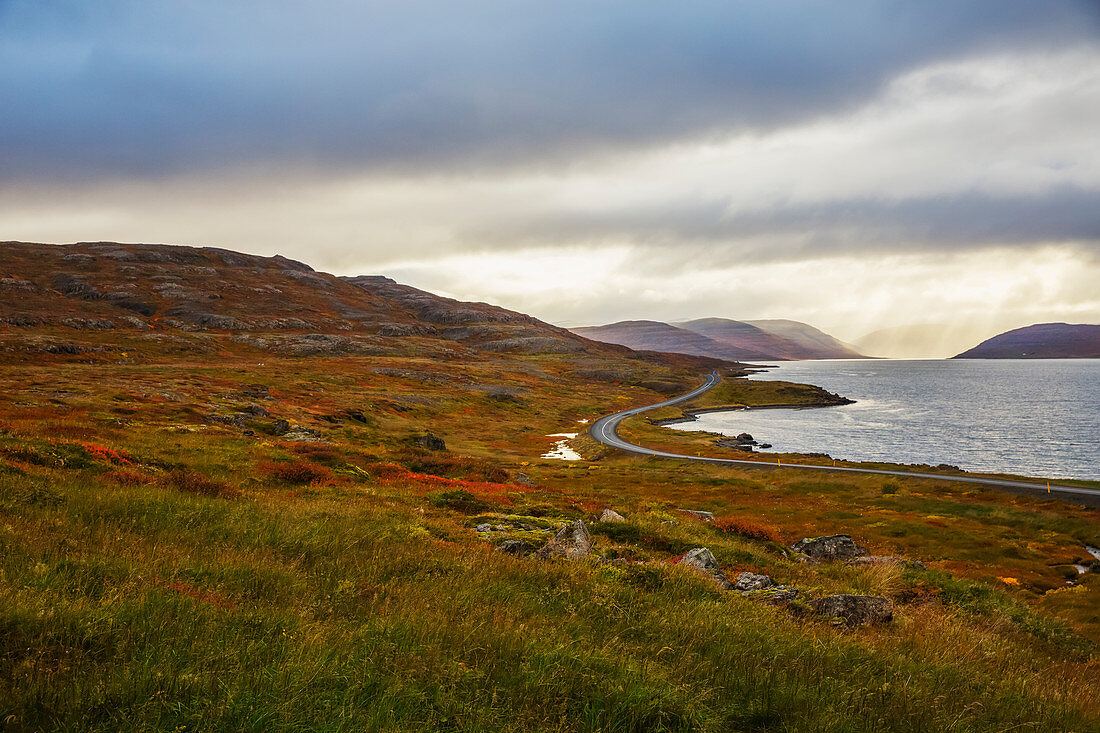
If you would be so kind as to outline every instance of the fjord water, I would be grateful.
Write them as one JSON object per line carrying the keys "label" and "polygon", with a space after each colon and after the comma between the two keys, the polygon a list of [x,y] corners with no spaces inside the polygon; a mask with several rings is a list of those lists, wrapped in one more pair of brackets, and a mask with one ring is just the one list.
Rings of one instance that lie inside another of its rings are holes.
{"label": "fjord water", "polygon": [[967,470],[1006,473],[1037,477],[1100,480],[1100,359],[1067,359],[1063,360],[860,360],[787,362],[750,378],[814,384],[857,401],[850,406],[804,409],[776,409],[702,414],[698,421],[676,427],[734,435],[745,432],[783,452],[823,452],[840,459],[901,463],[952,464]]}

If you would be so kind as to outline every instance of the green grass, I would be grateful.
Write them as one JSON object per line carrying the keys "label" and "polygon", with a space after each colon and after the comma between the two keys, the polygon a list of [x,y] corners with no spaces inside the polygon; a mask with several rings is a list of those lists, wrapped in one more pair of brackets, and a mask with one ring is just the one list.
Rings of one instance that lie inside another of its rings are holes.
{"label": "green grass", "polygon": [[[243,378],[235,366],[128,367],[105,382],[101,367],[49,366],[28,386],[23,369],[0,374],[0,529],[0,724],[4,730],[886,731],[1091,730],[1100,722],[1095,670],[1096,584],[1092,576],[1071,592],[1036,594],[1027,583],[1065,583],[1054,562],[1097,534],[1096,512],[899,478],[885,495],[881,479],[855,477],[824,481],[792,471],[762,473],[606,454],[597,461],[575,465],[536,459],[556,433],[602,411],[655,399],[643,389],[538,377],[494,363],[452,365],[460,387],[361,376],[370,362],[291,360]],[[698,545],[709,547],[728,573],[764,572],[812,597],[843,591],[894,598],[896,620],[888,626],[844,631],[798,606],[786,610],[727,593],[669,560]],[[721,532],[676,510],[703,509],[772,527],[786,539],[845,531],[877,551],[927,560],[932,571],[797,564],[775,543]],[[523,522],[537,528],[507,533],[532,542],[575,517],[589,521],[597,556],[591,561],[547,563],[505,555],[471,529],[478,523]],[[209,404],[232,410],[242,381],[271,384],[271,413],[323,433],[325,446],[293,445],[201,422]],[[505,383],[526,389],[521,404],[489,400],[463,383]],[[426,429],[446,438],[450,452],[411,451],[406,438]],[[206,495],[172,476],[180,469],[233,491]],[[333,425],[317,417],[348,408],[367,410],[370,421]],[[62,418],[34,390],[70,389]],[[133,465],[111,463],[82,442],[124,450]],[[530,367],[568,375],[569,364],[534,356]],[[608,505],[627,516],[625,524],[590,523]],[[116,402],[130,410],[123,423],[105,406]],[[168,388],[186,396],[178,402],[155,397]],[[510,483],[523,470],[531,484]]]}

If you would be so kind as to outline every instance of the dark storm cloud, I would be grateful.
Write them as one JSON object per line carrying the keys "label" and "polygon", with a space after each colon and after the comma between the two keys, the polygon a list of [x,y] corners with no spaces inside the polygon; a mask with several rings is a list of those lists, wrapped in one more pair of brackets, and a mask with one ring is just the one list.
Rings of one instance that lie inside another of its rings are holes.
{"label": "dark storm cloud", "polygon": [[762,260],[784,260],[812,255],[853,254],[874,251],[950,251],[961,247],[1004,246],[1032,247],[1037,243],[1073,243],[1100,256],[1100,212],[1095,191],[1066,186],[1041,194],[1026,196],[999,196],[977,192],[958,195],[940,195],[891,200],[862,197],[800,205],[779,205],[762,210],[730,214],[725,200],[698,201],[661,207],[635,208],[595,214],[556,214],[544,219],[514,222],[493,231],[469,232],[468,239],[509,248],[521,244],[538,246],[557,241],[628,241],[637,246],[661,248],[676,244],[676,257],[687,257],[693,249],[701,256],[725,253]]}
{"label": "dark storm cloud", "polygon": [[872,96],[886,80],[907,69],[943,58],[1004,48],[1059,47],[1097,35],[1097,4],[1091,0],[984,0],[745,2],[577,2],[411,0],[398,3],[247,1],[241,3],[5,0],[0,9],[0,185],[153,176],[226,168],[290,164],[319,170],[406,169],[546,163],[589,151],[671,140],[748,127],[767,128],[850,107]]}

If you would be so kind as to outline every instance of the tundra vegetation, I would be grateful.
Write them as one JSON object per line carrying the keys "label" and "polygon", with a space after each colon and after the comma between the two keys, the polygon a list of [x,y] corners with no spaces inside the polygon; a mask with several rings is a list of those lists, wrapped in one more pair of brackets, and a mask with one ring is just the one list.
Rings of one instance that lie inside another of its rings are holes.
{"label": "tundra vegetation", "polygon": [[[1100,570],[1084,548],[1100,545],[1100,511],[931,479],[812,475],[790,455],[779,470],[694,464],[624,455],[577,436],[581,461],[542,460],[558,433],[583,431],[584,421],[693,387],[715,364],[697,359],[640,358],[620,351],[470,347],[402,328],[413,346],[388,353],[288,353],[267,335],[212,330],[72,328],[63,324],[8,325],[0,335],[0,724],[7,730],[903,731],[1096,730],[1100,725]],[[802,538],[846,534],[873,555],[903,559],[897,562],[814,562],[790,549]],[[682,560],[704,547],[725,579],[766,575],[800,595],[778,604],[754,591],[727,590]],[[858,626],[827,617],[819,600],[840,594],[887,599],[893,620]],[[673,432],[637,418],[622,431],[639,442],[728,456],[708,436]],[[693,408],[735,396],[741,404],[775,404],[775,383],[748,382],[727,366],[725,385]],[[540,559],[537,552],[566,525],[568,538],[583,533],[591,549]],[[626,521],[596,521],[609,508]]]}

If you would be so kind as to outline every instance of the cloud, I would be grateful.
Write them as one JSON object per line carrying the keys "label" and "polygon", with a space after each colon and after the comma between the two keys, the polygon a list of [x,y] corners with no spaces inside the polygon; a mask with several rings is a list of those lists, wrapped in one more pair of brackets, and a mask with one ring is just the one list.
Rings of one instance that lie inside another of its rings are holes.
{"label": "cloud", "polygon": [[1073,43],[1095,43],[1097,7],[1087,0],[872,1],[736,2],[705,0],[675,3],[641,0],[602,2],[512,0],[371,2],[345,0],[305,3],[247,0],[231,3],[169,1],[153,3],[8,0],[0,5],[0,132],[1,178],[12,182],[93,180],[103,177],[159,177],[199,171],[294,165],[331,171],[480,169],[487,166],[549,164],[567,157],[797,123],[863,103],[895,76],[933,61],[1009,48],[1057,49]]}

